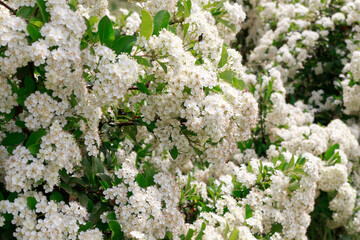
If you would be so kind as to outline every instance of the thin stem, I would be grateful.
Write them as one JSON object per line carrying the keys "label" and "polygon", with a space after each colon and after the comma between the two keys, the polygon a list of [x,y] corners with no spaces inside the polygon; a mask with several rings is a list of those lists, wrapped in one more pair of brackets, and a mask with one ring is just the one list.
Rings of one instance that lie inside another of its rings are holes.
{"label": "thin stem", "polygon": [[[138,87],[134,86],[129,88],[127,89],[129,90],[139,90]],[[148,88],[151,82],[152,81],[149,81],[144,85]]]}
{"label": "thin stem", "polygon": [[16,11],[12,8],[9,6],[4,2],[0,0],[0,5],[2,5],[6,8],[14,15],[16,15]]}

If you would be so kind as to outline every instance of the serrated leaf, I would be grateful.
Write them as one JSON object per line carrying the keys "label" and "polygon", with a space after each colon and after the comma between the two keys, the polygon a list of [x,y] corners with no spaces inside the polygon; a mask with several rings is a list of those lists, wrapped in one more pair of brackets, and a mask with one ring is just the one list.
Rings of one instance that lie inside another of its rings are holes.
{"label": "serrated leaf", "polygon": [[113,28],[112,23],[108,16],[105,15],[100,21],[98,25],[98,33],[101,44],[108,46],[110,49],[115,39],[115,36]]}
{"label": "serrated leaf", "polygon": [[27,197],[27,204],[30,210],[35,210],[36,208],[37,200],[33,197]]}
{"label": "serrated leaf", "polygon": [[41,35],[38,29],[34,25],[30,24],[28,24],[26,30],[27,28],[27,31],[34,42],[38,40],[41,36]]}
{"label": "serrated leaf", "polygon": [[116,54],[125,53],[131,54],[132,49],[135,44],[137,40],[137,38],[133,36],[122,36],[117,38],[116,38],[112,46],[112,48],[115,52]]}
{"label": "serrated leaf", "polygon": [[222,49],[221,58],[218,64],[218,68],[222,68],[227,62],[228,58],[228,54],[227,50],[225,46],[223,46]]}
{"label": "serrated leaf", "polygon": [[153,23],[151,15],[145,10],[141,10],[141,19],[142,21],[141,25],[140,36],[142,36],[146,38],[147,39],[149,39],[153,32]]}
{"label": "serrated leaf", "polygon": [[162,11],[157,12],[154,18],[154,26],[153,35],[154,35],[158,36],[161,29],[164,28],[166,29],[169,23],[171,16],[168,11],[164,10],[160,10]]}
{"label": "serrated leaf", "polygon": [[1,144],[1,145],[6,146],[13,146],[18,145],[25,141],[26,137],[23,133],[10,133],[4,138]]}

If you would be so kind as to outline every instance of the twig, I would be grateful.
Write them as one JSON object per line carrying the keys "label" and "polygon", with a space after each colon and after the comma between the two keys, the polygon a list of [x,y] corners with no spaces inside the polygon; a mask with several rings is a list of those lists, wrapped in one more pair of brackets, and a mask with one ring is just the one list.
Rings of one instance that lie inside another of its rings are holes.
{"label": "twig", "polygon": [[[129,90],[139,90],[138,87],[134,86],[133,86],[129,88],[127,89]],[[145,85],[148,89],[149,86],[151,81],[148,81]]]}
{"label": "twig", "polygon": [[14,15],[16,15],[16,11],[12,8],[9,6],[4,2],[0,0],[0,5],[2,5],[6,8]]}

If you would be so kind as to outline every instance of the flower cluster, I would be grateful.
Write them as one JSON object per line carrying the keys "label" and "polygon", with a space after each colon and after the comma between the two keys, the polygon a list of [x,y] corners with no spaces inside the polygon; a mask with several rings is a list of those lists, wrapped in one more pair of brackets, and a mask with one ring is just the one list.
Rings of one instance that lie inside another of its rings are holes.
{"label": "flower cluster", "polygon": [[360,0],[329,1],[315,0],[278,1],[274,0],[155,0],[137,1],[131,10],[122,8],[111,15],[108,1],[80,0],[0,0],[0,138],[0,238],[35,239],[175,239],[267,239],[271,240],[292,239],[358,239],[360,235],[360,121],[360,20]]}

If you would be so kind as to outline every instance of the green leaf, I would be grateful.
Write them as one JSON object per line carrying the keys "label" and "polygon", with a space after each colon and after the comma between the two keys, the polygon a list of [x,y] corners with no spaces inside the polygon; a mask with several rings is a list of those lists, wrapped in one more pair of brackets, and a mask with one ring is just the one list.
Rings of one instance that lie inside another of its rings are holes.
{"label": "green leaf", "polygon": [[222,68],[227,62],[228,58],[228,54],[227,50],[225,46],[223,46],[222,49],[221,58],[218,64],[218,68]]}
{"label": "green leaf", "polygon": [[243,80],[233,77],[233,81],[232,85],[236,88],[241,90],[245,89],[245,82]]}
{"label": "green leaf", "polygon": [[25,6],[22,7],[17,11],[16,16],[18,17],[22,17],[26,19],[27,18],[33,13],[34,9],[33,7]]}
{"label": "green leaf", "polygon": [[15,109],[13,108],[9,114],[5,114],[5,122],[9,122],[10,120],[14,118],[15,114]]}
{"label": "green leaf", "polygon": [[186,23],[185,25],[184,23],[183,34],[183,35],[184,40],[186,36],[190,25],[190,23]]}
{"label": "green leaf", "polygon": [[27,197],[27,204],[30,210],[35,210],[36,208],[37,200],[33,197]]}
{"label": "green leaf", "polygon": [[171,16],[168,11],[164,10],[160,10],[162,11],[157,12],[154,18],[154,26],[153,35],[154,35],[158,36],[161,29],[163,28],[167,28],[168,25],[170,20]]}
{"label": "green leaf", "polygon": [[187,17],[189,17],[191,12],[191,0],[183,0],[183,3],[185,15]]}
{"label": "green leaf", "polygon": [[89,206],[90,201],[91,201],[88,197],[84,192],[80,192],[80,190],[77,194],[77,196],[81,205],[84,207],[88,208]]}
{"label": "green leaf", "polygon": [[98,33],[101,44],[108,46],[110,48],[112,45],[115,39],[115,36],[113,28],[112,23],[108,16],[105,15],[100,21],[98,27]]}
{"label": "green leaf", "polygon": [[294,166],[295,162],[295,160],[294,155],[293,155],[289,163],[289,168],[292,168]]}
{"label": "green leaf", "polygon": [[153,66],[149,61],[148,59],[137,56],[133,56],[137,61],[137,63],[148,67],[153,67]]}
{"label": "green leaf", "polygon": [[85,231],[93,227],[93,224],[91,222],[87,222],[85,225],[81,225],[79,229],[79,232]]}
{"label": "green leaf", "polygon": [[140,82],[136,83],[136,85],[140,92],[141,90],[141,92],[146,94],[149,95],[151,94],[147,87],[146,86],[146,85]]}
{"label": "green leaf", "polygon": [[229,240],[237,240],[239,236],[239,231],[235,226],[234,228],[230,235]]}
{"label": "green leaf", "polygon": [[228,21],[218,17],[217,16],[216,21],[219,22],[230,29],[235,33],[236,33],[236,26],[233,24],[232,24]]}
{"label": "green leaf", "polygon": [[149,39],[153,32],[153,23],[151,15],[145,10],[141,10],[141,17],[142,21],[141,25],[140,36],[142,36],[146,38],[147,39]]}
{"label": "green leaf", "polygon": [[24,80],[25,87],[29,92],[30,93],[34,93],[36,89],[35,83],[33,79],[34,78],[29,77],[31,76],[26,76]]}
{"label": "green leaf", "polygon": [[291,171],[296,174],[307,175],[307,174],[302,168],[296,167],[298,168],[295,168]]}
{"label": "green leaf", "polygon": [[282,224],[278,223],[274,223],[276,224],[273,224],[271,229],[271,233],[275,233],[276,232],[281,233],[283,229],[283,228]]}
{"label": "green leaf", "polygon": [[39,151],[41,142],[41,138],[46,135],[46,131],[43,129],[41,129],[31,134],[26,142],[25,147],[27,147],[31,153],[35,156]]}
{"label": "green leaf", "polygon": [[108,186],[112,186],[113,184],[112,185],[112,180],[110,176],[106,174],[102,173],[98,173],[100,174],[97,174],[102,180],[106,182]]}
{"label": "green leaf", "polygon": [[109,227],[111,230],[112,231],[111,236],[111,240],[118,240],[123,239],[120,223],[119,225],[118,221],[111,220],[110,222],[109,220]]}
{"label": "green leaf", "polygon": [[92,209],[89,220],[90,220],[90,222],[94,224],[98,223],[100,219],[100,215],[104,212],[108,210],[108,209],[107,205],[100,203],[102,202],[97,202],[92,208]]}
{"label": "green leaf", "polygon": [[137,38],[133,36],[124,36],[116,38],[112,46],[112,48],[115,52],[116,54],[125,53],[131,54],[132,49],[137,40]]}
{"label": "green leaf", "polygon": [[248,204],[246,204],[245,209],[245,215],[246,219],[248,219],[252,217],[253,216],[253,212],[251,208]]}
{"label": "green leaf", "polygon": [[60,185],[60,187],[66,191],[69,195],[72,195],[73,194],[73,190],[70,185],[63,182],[61,182]]}
{"label": "green leaf", "polygon": [[166,75],[167,73],[167,66],[163,63],[158,60],[157,61],[163,69],[165,73]]}
{"label": "green leaf", "polygon": [[224,236],[227,237],[228,233],[230,229],[229,230],[229,225],[227,222],[226,225],[224,232]]}
{"label": "green leaf", "polygon": [[168,28],[168,30],[174,34],[175,35],[177,35],[177,31],[176,30],[173,26],[169,25]]}
{"label": "green leaf", "polygon": [[74,183],[86,188],[87,186],[88,188],[88,184],[82,179],[77,177],[72,177],[68,178],[68,183]]}
{"label": "green leaf", "polygon": [[171,156],[173,159],[174,161],[178,156],[178,150],[176,146],[174,146],[169,152]]}
{"label": "green leaf", "polygon": [[76,98],[75,94],[71,94],[70,99],[71,107],[74,108],[78,103],[76,99]]}
{"label": "green leaf", "polygon": [[6,146],[13,146],[18,145],[25,141],[26,137],[23,133],[10,133],[4,138],[1,144],[1,145]]}
{"label": "green leaf", "polygon": [[205,221],[204,223],[203,221],[200,231],[196,237],[195,240],[201,240],[203,235],[204,235],[204,231],[206,227]]}
{"label": "green leaf", "polygon": [[295,181],[295,182],[289,184],[288,188],[287,189],[292,192],[300,188],[300,182],[299,181]]}
{"label": "green leaf", "polygon": [[41,19],[36,18],[32,18],[29,20],[29,24],[31,24],[40,29],[44,24]]}
{"label": "green leaf", "polygon": [[219,74],[219,77],[229,83],[232,84],[233,80],[233,77],[235,74],[233,71],[227,70]]}
{"label": "green leaf", "polygon": [[57,191],[53,191],[51,195],[50,196],[50,200],[52,200],[58,203],[64,200],[62,195],[61,193]]}
{"label": "green leaf", "polygon": [[108,214],[107,217],[108,220],[116,220],[117,219],[116,216],[115,212],[112,212]]}
{"label": "green leaf", "polygon": [[50,17],[49,13],[46,11],[46,7],[45,2],[44,0],[37,0],[37,4],[39,8],[40,13],[42,17],[43,22],[45,23],[49,21],[49,17]]}
{"label": "green leaf", "polygon": [[34,42],[38,40],[41,36],[40,32],[39,31],[34,25],[30,24],[27,25],[27,30],[30,36]]}
{"label": "green leaf", "polygon": [[194,233],[194,230],[190,228],[189,229],[185,238],[185,240],[191,240]]}
{"label": "green leaf", "polygon": [[102,161],[98,158],[96,157],[92,157],[92,168],[93,174],[104,173],[104,169]]}
{"label": "green leaf", "polygon": [[[92,32],[92,28],[93,24],[91,24],[91,19],[94,23],[97,22],[97,18],[95,17],[93,18],[92,16],[88,21],[88,19],[84,17],[83,20],[84,18],[87,27],[86,32],[88,36],[91,43],[96,43],[96,41],[97,41],[95,36],[93,35],[96,35]],[[90,48],[90,50],[93,50],[93,48]]]}
{"label": "green leaf", "polygon": [[336,149],[339,149],[339,143],[338,145],[337,143],[333,145],[325,152],[324,157],[327,162],[334,154]]}
{"label": "green leaf", "polygon": [[147,186],[146,180],[144,176],[144,174],[143,176],[140,172],[139,175],[138,173],[135,179],[139,186],[143,188],[146,188]]}
{"label": "green leaf", "polygon": [[95,23],[98,22],[98,17],[96,16],[91,16],[88,21],[89,21],[90,26],[94,26]]}

